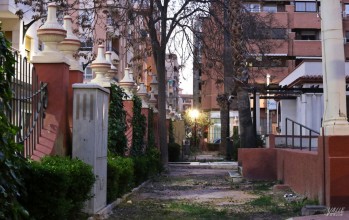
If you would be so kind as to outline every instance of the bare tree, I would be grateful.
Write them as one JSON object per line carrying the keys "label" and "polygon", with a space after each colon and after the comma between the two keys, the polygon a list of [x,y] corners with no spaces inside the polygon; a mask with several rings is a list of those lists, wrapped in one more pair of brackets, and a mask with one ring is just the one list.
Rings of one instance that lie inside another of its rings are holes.
{"label": "bare tree", "polygon": [[[211,5],[210,17],[204,19],[202,39],[204,56],[201,67],[203,72],[209,80],[215,80],[218,88],[224,86],[223,94],[219,95],[217,100],[221,108],[221,129],[222,145],[226,146],[227,143],[225,137],[229,135],[229,120],[227,120],[229,112],[229,104],[228,99],[230,95],[236,96],[234,104],[237,108],[239,112],[240,142],[240,147],[254,147],[256,138],[251,116],[250,107],[250,99],[249,94],[251,87],[256,86],[256,79],[262,75],[264,71],[255,71],[252,75],[250,64],[255,63],[261,58],[266,66],[268,66],[267,60],[263,56],[279,46],[273,39],[273,27],[278,27],[282,30],[282,26],[278,24],[271,13],[266,13],[262,16],[256,13],[251,13],[246,10],[241,0],[222,0]],[[281,38],[286,39],[286,31],[282,34]]]}
{"label": "bare tree", "polygon": [[[163,164],[167,165],[168,159],[166,117],[166,75],[165,60],[169,42],[177,36],[181,35],[183,39],[190,40],[190,34],[188,33],[192,28],[192,22],[193,18],[201,14],[206,13],[212,0],[140,0],[136,1],[122,0],[63,0],[55,0],[63,13],[71,14],[75,19],[77,27],[76,33],[82,37],[99,36],[96,32],[97,27],[107,28],[109,26],[113,26],[118,30],[119,34],[124,36],[127,40],[125,47],[132,51],[134,56],[132,61],[134,66],[142,60],[146,59],[145,55],[151,55],[155,62],[155,69],[157,73],[159,84],[158,90],[159,128],[160,146]],[[53,0],[30,1],[26,0],[18,0],[18,4],[23,4],[30,5],[35,13],[34,19],[45,16],[45,8],[48,2],[53,2]],[[25,12],[19,11],[17,15],[21,16]],[[97,41],[103,40],[96,37]]]}

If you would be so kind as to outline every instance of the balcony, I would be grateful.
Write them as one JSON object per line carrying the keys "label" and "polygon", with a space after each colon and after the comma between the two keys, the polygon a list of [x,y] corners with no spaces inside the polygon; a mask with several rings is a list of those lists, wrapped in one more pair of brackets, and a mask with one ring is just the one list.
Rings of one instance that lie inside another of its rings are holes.
{"label": "balcony", "polygon": [[15,14],[18,9],[14,1],[15,0],[1,0],[0,3],[0,17],[3,18],[18,18],[17,14],[16,16]]}
{"label": "balcony", "polygon": [[321,44],[321,40],[294,40],[293,55],[296,56],[308,56],[321,57],[322,53]]}
{"label": "balcony", "polygon": [[318,17],[317,13],[303,12],[296,12],[290,14],[290,20],[291,20],[290,24],[290,28],[309,29],[320,29],[321,27],[321,21],[320,17]]}

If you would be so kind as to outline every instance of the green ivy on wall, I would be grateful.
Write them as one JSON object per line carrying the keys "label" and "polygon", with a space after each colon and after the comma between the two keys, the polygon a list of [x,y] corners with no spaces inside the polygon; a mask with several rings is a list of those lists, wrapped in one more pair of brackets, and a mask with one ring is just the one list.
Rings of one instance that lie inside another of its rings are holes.
{"label": "green ivy on wall", "polygon": [[141,113],[142,105],[141,99],[138,96],[134,95],[133,98],[133,103],[134,101],[133,107],[133,111],[132,126],[133,130],[132,137],[132,142],[131,155],[134,156],[139,156],[144,154],[145,152],[144,151],[145,147],[144,138],[146,130],[146,117]]}
{"label": "green ivy on wall", "polygon": [[174,130],[173,123],[171,119],[169,122],[169,144],[171,144],[175,143]]}
{"label": "green ivy on wall", "polygon": [[19,152],[22,146],[17,145],[14,141],[14,137],[17,131],[17,128],[10,124],[5,112],[10,110],[9,102],[12,98],[11,82],[10,81],[14,74],[14,66],[15,60],[11,51],[10,50],[10,43],[6,40],[0,26],[0,219],[22,219],[20,218],[29,214],[18,201],[17,199],[25,194],[25,190],[23,184],[23,179],[20,171],[26,166],[25,159],[20,156]]}
{"label": "green ivy on wall", "polygon": [[156,148],[155,138],[154,131],[154,113],[152,108],[150,108],[148,114],[148,139],[147,137],[148,143],[147,150],[151,148]]}
{"label": "green ivy on wall", "polygon": [[111,93],[111,97],[109,110],[108,129],[108,151],[116,155],[124,156],[125,152],[127,148],[127,139],[125,133],[127,128],[126,119],[126,111],[124,110],[123,99],[127,96],[123,89],[118,86],[112,83],[110,89]]}

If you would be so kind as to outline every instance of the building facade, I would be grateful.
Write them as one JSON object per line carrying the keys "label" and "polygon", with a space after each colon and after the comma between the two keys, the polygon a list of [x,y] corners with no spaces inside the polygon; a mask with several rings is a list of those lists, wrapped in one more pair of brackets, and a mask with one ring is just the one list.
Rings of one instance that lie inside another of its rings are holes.
{"label": "building facade", "polygon": [[[248,63],[250,79],[249,80],[251,85],[277,85],[298,67],[308,61],[321,61],[322,57],[321,34],[321,6],[320,1],[312,0],[299,0],[269,1],[264,0],[260,1],[243,1],[245,9],[250,13],[257,13],[262,16],[273,16],[272,27],[270,31],[271,41],[275,45],[269,53],[262,56],[255,54],[253,60]],[[214,112],[220,109],[216,100],[218,94],[223,93],[223,86],[217,86],[217,81],[212,79],[212,72],[203,70],[199,65],[196,70],[194,67],[194,105],[207,112]],[[265,100],[261,98],[259,103],[260,109],[260,113],[259,124],[257,130],[260,134],[279,133],[278,122],[280,120],[277,116],[276,102],[272,99]],[[343,42],[345,50],[345,58],[349,59],[349,0],[341,1],[343,11],[337,12],[342,14],[343,34]],[[201,63],[201,66],[208,66],[204,56],[196,55],[196,63]],[[211,30],[205,30],[204,24],[200,29],[202,35],[210,34]],[[215,118],[216,123],[220,124],[220,119]],[[200,46],[200,42],[195,44]],[[233,116],[231,115],[231,121]]]}

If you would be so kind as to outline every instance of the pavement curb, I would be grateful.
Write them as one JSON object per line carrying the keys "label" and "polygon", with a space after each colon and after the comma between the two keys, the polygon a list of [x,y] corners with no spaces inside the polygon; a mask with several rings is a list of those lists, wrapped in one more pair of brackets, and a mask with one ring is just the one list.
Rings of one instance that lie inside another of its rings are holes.
{"label": "pavement curb", "polygon": [[105,207],[92,216],[89,217],[88,220],[103,220],[108,218],[112,212],[115,207],[124,201],[130,196],[134,193],[138,191],[152,179],[148,179],[148,180],[144,182],[135,188],[130,191],[132,192],[127,193],[120,198],[118,198],[113,202],[109,204]]}

